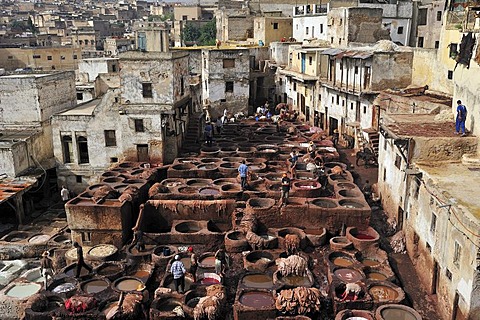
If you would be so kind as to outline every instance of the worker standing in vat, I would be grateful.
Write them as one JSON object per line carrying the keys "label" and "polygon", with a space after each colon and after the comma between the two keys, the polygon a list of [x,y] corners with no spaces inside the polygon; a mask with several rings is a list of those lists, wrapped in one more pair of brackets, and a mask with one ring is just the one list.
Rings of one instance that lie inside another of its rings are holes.
{"label": "worker standing in vat", "polygon": [[196,272],[198,268],[198,263],[196,254],[194,252],[193,247],[190,246],[188,249],[188,252],[190,252],[190,264],[191,264],[189,272],[191,273],[194,281],[195,282],[197,281],[196,276]]}
{"label": "worker standing in vat", "polygon": [[49,251],[45,251],[42,255],[41,264],[40,268],[41,274],[44,277],[45,281],[45,291],[47,288],[48,277],[52,278],[53,276],[53,262],[51,258],[50,257],[50,253]]}
{"label": "worker standing in vat", "polygon": [[241,186],[243,191],[245,191],[247,187],[248,165],[247,167],[246,163],[244,159],[241,164],[238,168],[238,170],[241,180]]}
{"label": "worker standing in vat", "polygon": [[462,104],[461,100],[457,100],[457,107],[456,126],[456,130],[455,134],[459,134],[461,130],[462,136],[466,136],[465,129],[465,124],[467,113],[467,107]]}
{"label": "worker standing in vat", "polygon": [[207,144],[207,146],[211,147],[212,143],[213,135],[213,127],[211,122],[209,122],[205,125],[204,132],[205,140]]}
{"label": "worker standing in vat", "polygon": [[81,271],[82,267],[88,270],[89,274],[90,273],[92,272],[92,268],[85,263],[83,255],[83,251],[82,247],[77,243],[79,242],[74,242],[73,245],[76,249],[77,257],[76,271],[75,278],[79,278],[81,274]]}
{"label": "worker standing in vat", "polygon": [[284,173],[281,180],[281,203],[280,207],[282,207],[284,205],[286,206],[288,203],[289,192],[290,188],[291,180],[292,179],[288,178],[287,173]]}
{"label": "worker standing in vat", "polygon": [[64,186],[63,185],[60,193],[61,194],[61,198],[64,204],[70,199],[70,194],[68,189]]}
{"label": "worker standing in vat", "polygon": [[141,252],[145,250],[144,233],[143,231],[136,227],[133,228],[134,234],[134,238],[132,242],[133,243],[135,244],[135,249],[139,252]]}
{"label": "worker standing in vat", "polygon": [[179,255],[175,255],[174,259],[175,259],[171,266],[170,270],[171,274],[172,272],[175,289],[176,292],[183,293],[185,288],[185,276],[186,270],[183,263],[182,262]]}
{"label": "worker standing in vat", "polygon": [[219,249],[215,254],[215,271],[218,275],[222,275],[225,271],[226,266],[228,266],[228,260],[225,252],[223,249]]}

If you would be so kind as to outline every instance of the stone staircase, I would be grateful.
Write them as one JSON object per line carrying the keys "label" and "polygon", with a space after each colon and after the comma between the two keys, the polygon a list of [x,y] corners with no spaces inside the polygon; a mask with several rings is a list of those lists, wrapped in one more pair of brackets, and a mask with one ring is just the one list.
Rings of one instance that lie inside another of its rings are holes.
{"label": "stone staircase", "polygon": [[191,152],[198,153],[200,149],[202,141],[201,142],[202,137],[203,129],[200,122],[201,113],[193,113],[190,117],[186,132],[186,135],[182,147],[182,153],[189,153]]}
{"label": "stone staircase", "polygon": [[[378,158],[379,142],[379,132],[372,128],[367,128],[369,129],[364,129],[363,131],[359,131],[359,135],[361,135],[362,143],[361,147],[365,146],[369,142],[371,146],[372,147],[375,154]],[[367,140],[364,139],[363,132],[366,132],[368,136]]]}

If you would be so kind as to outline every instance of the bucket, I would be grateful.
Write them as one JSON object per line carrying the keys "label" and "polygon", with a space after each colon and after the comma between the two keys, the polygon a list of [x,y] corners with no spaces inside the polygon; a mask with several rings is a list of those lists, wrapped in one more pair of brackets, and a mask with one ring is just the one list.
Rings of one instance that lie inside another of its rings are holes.
{"label": "bucket", "polygon": [[170,248],[166,247],[163,249],[163,254],[164,256],[168,256],[171,255],[171,251]]}

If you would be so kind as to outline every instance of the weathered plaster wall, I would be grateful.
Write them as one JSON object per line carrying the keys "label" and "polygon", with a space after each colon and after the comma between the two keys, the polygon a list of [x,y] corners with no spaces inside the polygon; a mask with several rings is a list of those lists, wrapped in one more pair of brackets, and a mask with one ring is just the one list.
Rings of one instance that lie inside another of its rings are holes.
{"label": "weathered plaster wall", "polygon": [[429,89],[446,93],[453,94],[453,80],[448,79],[447,75],[448,71],[448,66],[442,61],[438,59],[437,49],[429,49],[415,48],[412,67],[412,85],[419,86],[429,85]]}
{"label": "weathered plaster wall", "polygon": [[78,72],[81,74],[85,74],[88,76],[87,79],[88,82],[94,82],[98,74],[102,73],[119,72],[118,63],[118,59],[110,58],[96,58],[94,59],[86,59],[82,60],[79,64]]}
{"label": "weathered plaster wall", "polygon": [[413,153],[413,159],[417,162],[444,161],[460,161],[464,153],[475,153],[477,149],[478,139],[468,137],[464,139],[453,139],[445,137],[435,137],[435,139],[427,137],[415,137],[415,145]]}
{"label": "weathered plaster wall", "polygon": [[382,9],[378,8],[348,8],[347,12],[347,16],[342,23],[347,23],[348,43],[352,42],[367,43],[374,43],[381,39],[380,33],[382,20]]}
{"label": "weathered plaster wall", "polygon": [[[296,40],[301,41],[308,39],[314,38],[322,40],[329,41],[329,39],[327,36],[327,16],[325,13],[324,15],[304,16],[297,16],[293,18],[293,36]],[[310,31],[306,35],[306,27]]]}
{"label": "weathered plaster wall", "polygon": [[[258,44],[260,40],[267,46],[274,41],[279,41],[283,38],[289,39],[292,35],[292,18],[278,17],[256,17],[254,20],[254,41]],[[274,28],[275,25],[278,28]]]}
{"label": "weathered plaster wall", "polygon": [[73,107],[76,103],[76,94],[74,73],[70,71],[66,71],[47,75],[21,75],[0,77],[0,123],[5,128],[12,126],[39,126],[40,122],[48,120],[55,113]]}
{"label": "weathered plaster wall", "polygon": [[[413,52],[376,52],[374,55],[372,65],[372,71],[371,90],[376,91],[391,88],[405,88],[411,84],[412,70]],[[389,72],[385,72],[385,70],[389,70]]]}

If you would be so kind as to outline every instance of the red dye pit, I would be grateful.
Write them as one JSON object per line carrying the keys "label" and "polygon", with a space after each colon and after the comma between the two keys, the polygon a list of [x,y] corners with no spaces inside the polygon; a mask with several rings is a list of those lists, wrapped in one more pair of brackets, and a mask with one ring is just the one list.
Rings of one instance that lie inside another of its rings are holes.
{"label": "red dye pit", "polygon": [[355,235],[356,238],[362,240],[373,240],[376,238],[372,236],[371,236],[368,234],[363,233],[359,233]]}
{"label": "red dye pit", "polygon": [[200,283],[202,284],[206,284],[210,285],[212,284],[216,284],[220,283],[219,280],[218,280],[214,278],[207,278],[209,277],[201,279]]}

